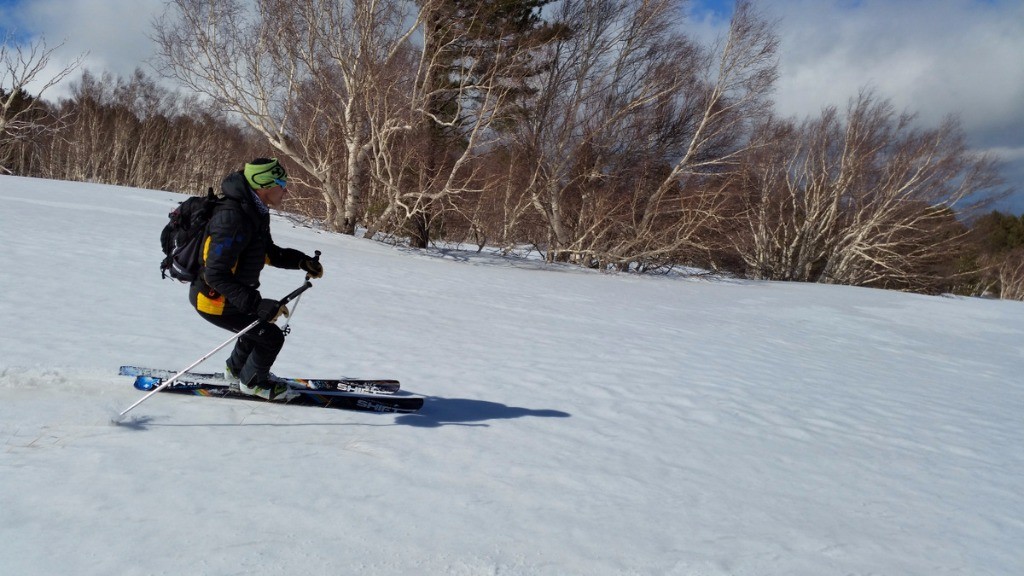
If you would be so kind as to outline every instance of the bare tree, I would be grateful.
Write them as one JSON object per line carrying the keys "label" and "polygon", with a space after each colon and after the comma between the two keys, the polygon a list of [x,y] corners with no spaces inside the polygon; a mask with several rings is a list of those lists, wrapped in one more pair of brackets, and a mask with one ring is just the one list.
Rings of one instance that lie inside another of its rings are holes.
{"label": "bare tree", "polygon": [[705,244],[700,235],[717,221],[723,197],[707,179],[731,168],[742,151],[747,126],[766,108],[765,97],[775,78],[776,41],[767,24],[757,18],[747,1],[737,6],[729,32],[716,53],[705,52],[680,33],[676,23],[682,4],[675,0],[565,0],[553,16],[568,31],[545,49],[551,66],[538,85],[529,121],[522,124],[516,135],[516,156],[534,167],[526,184],[536,207],[550,227],[548,259],[570,259],[590,265],[641,266],[678,259],[684,251],[700,250]]}
{"label": "bare tree", "polygon": [[[14,41],[13,33],[8,32],[0,46],[0,146],[7,149],[14,142],[27,139],[39,131],[50,128],[54,124],[44,122],[38,113],[44,93],[63,81],[68,75],[81,65],[83,54],[69,64],[46,77],[42,76],[47,69],[53,55],[63,44],[48,49],[45,39],[40,39],[25,46]],[[0,164],[0,170],[10,172],[7,167]]]}
{"label": "bare tree", "polygon": [[317,169],[324,179],[336,180],[343,189],[341,209],[336,227],[348,233],[354,232],[357,221],[363,220],[364,190],[368,187],[370,159],[369,155],[375,147],[370,126],[370,108],[377,105],[378,95],[375,90],[381,83],[380,77],[391,71],[422,20],[423,9],[410,2],[362,0],[343,2],[335,0],[283,0],[276,9],[287,16],[288,24],[281,32],[289,40],[283,48],[289,60],[298,61],[310,76],[303,87],[300,110],[293,120],[293,137],[305,155],[317,158]]}
{"label": "bare tree", "polygon": [[[369,139],[373,147],[370,169],[372,192],[383,209],[376,219],[380,225],[412,231],[411,245],[425,247],[429,241],[429,218],[439,207],[460,212],[495,181],[486,168],[485,159],[501,141],[500,125],[508,119],[504,115],[509,95],[522,88],[515,71],[524,54],[532,49],[531,45],[517,42],[496,43],[488,48],[486,58],[459,43],[457,34],[436,27],[457,24],[437,17],[438,3],[423,2],[419,36],[433,41],[410,42],[382,72],[373,75],[372,98],[367,102]],[[459,74],[449,73],[452,61],[459,62]],[[443,83],[432,80],[442,74],[448,81]],[[494,30],[494,36],[503,37],[501,30]],[[460,56],[453,58],[452,50],[459,50]],[[442,99],[448,104],[438,107],[438,99]]]}
{"label": "bare tree", "polygon": [[374,146],[367,141],[367,91],[374,83],[368,79],[386,69],[421,20],[415,6],[409,2],[365,0],[257,0],[254,4],[238,0],[172,0],[169,12],[156,27],[163,71],[239,116],[275,149],[296,163],[309,178],[307,183],[320,193],[327,210],[327,221],[334,229],[354,233],[360,202],[360,183],[365,180],[366,155]]}
{"label": "bare tree", "polygon": [[767,126],[758,134],[765,148],[752,157],[742,185],[749,201],[746,216],[748,230],[736,244],[752,277],[919,289],[935,286],[936,260],[949,259],[960,247],[967,230],[956,221],[955,213],[964,214],[987,201],[999,182],[992,159],[970,153],[958,123],[953,118],[932,129],[916,129],[912,115],[895,113],[889,101],[880,101],[868,91],[851,100],[845,120],[832,107],[799,128],[785,122]]}
{"label": "bare tree", "polygon": [[238,163],[239,152],[247,151],[240,127],[229,122],[225,116],[194,96],[183,95],[161,87],[138,69],[128,80],[106,73],[97,77],[86,69],[80,79],[70,84],[70,95],[51,108],[63,120],[40,139],[39,161],[34,175],[58,179],[83,180],[149,188],[189,192],[203,191],[216,178]]}
{"label": "bare tree", "polygon": [[995,266],[999,289],[999,298],[1006,299],[1024,301],[1024,249],[1017,249],[1002,256]]}
{"label": "bare tree", "polygon": [[[336,212],[341,199],[333,181],[322,170],[317,158],[296,148],[289,134],[291,124],[297,112],[297,100],[307,73],[300,63],[288,57],[279,46],[294,40],[282,34],[282,27],[288,25],[288,19],[272,11],[275,2],[262,0],[252,3],[241,0],[171,0],[166,12],[155,26],[159,61],[162,65],[162,72],[235,114],[266,141],[268,145],[295,163],[313,178],[312,186],[319,189],[330,213]],[[292,170],[295,177],[300,170]]]}
{"label": "bare tree", "polygon": [[629,240],[612,252],[621,261],[625,259],[650,260],[660,258],[677,258],[682,248],[704,252],[711,248],[708,240],[725,216],[726,197],[716,184],[722,174],[732,172],[751,145],[745,137],[750,132],[755,121],[767,114],[771,104],[768,96],[777,77],[777,39],[770,25],[756,14],[750,2],[737,2],[727,34],[708,63],[710,68],[697,69],[698,84],[682,84],[684,104],[673,116],[681,120],[682,150],[655,188],[644,199],[639,221]]}
{"label": "bare tree", "polygon": [[507,148],[500,148],[484,158],[480,178],[483,183],[478,194],[463,196],[458,203],[453,203],[445,226],[451,240],[475,243],[480,251],[487,246],[497,246],[506,254],[532,249],[543,244],[546,229],[539,219],[530,196],[522,184],[530,176],[523,164],[512,159],[507,152]]}

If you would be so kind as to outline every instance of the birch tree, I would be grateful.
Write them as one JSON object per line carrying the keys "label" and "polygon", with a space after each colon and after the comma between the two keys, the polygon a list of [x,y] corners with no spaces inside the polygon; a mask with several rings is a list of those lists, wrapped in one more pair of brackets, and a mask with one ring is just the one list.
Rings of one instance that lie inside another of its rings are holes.
{"label": "birch tree", "polygon": [[[399,0],[257,0],[251,7],[241,0],[172,0],[170,14],[156,27],[166,73],[231,110],[266,139],[270,146],[295,162],[309,178],[309,184],[321,192],[331,227],[352,234],[357,221],[368,217],[363,194],[373,190],[384,206],[374,218],[378,225],[392,217],[405,222],[423,213],[428,205],[453,193],[460,186],[451,172],[461,173],[469,156],[456,157],[444,170],[410,187],[405,179],[413,157],[409,153],[423,133],[415,131],[426,123],[441,126],[456,120],[437,115],[427,101],[440,93],[425,79],[441,70],[443,46],[424,41],[428,15],[436,14],[441,0],[416,3]],[[477,143],[495,100],[485,95],[470,115],[478,127],[465,130],[470,142]],[[479,89],[480,84],[467,78],[444,94],[460,106],[468,100],[460,96]]]}
{"label": "birch tree", "polygon": [[62,99],[52,108],[64,121],[43,139],[37,175],[50,178],[96,182],[193,193],[205,190],[212,182],[238,163],[239,154],[249,150],[238,126],[228,121],[223,114],[193,96],[179,94],[162,87],[138,70],[129,78],[115,77],[107,72],[98,77],[86,69],[79,80],[70,83],[70,97]]}
{"label": "birch tree", "polygon": [[[298,166],[292,172],[293,181],[306,184],[318,192],[326,210],[327,224],[334,229],[353,233],[355,216],[344,169],[346,155],[358,156],[363,150],[357,141],[358,129],[348,129],[359,115],[353,104],[359,98],[347,73],[362,66],[358,57],[350,61],[352,55],[361,56],[359,41],[374,39],[364,28],[373,24],[359,20],[359,16],[375,16],[372,0],[344,3],[327,0],[301,0],[285,2],[278,0],[170,0],[167,12],[155,27],[162,72],[234,113],[272,148]],[[330,68],[332,74],[325,80],[323,70]]]}
{"label": "birch tree", "polygon": [[516,133],[515,155],[533,168],[526,185],[534,205],[549,226],[548,259],[577,261],[588,265],[645,266],[679,258],[683,252],[702,249],[701,233],[717,222],[723,197],[706,181],[709,175],[730,170],[742,151],[749,123],[765,109],[767,93],[775,78],[776,39],[745,1],[738,4],[727,36],[715,51],[705,51],[683,35],[676,24],[683,5],[676,0],[565,0],[551,18],[564,25],[566,32],[545,48],[545,58],[553,63],[537,85],[538,93],[528,107],[533,113]]}
{"label": "birch tree", "polygon": [[[491,43],[484,47],[465,42],[459,33],[464,21],[441,18],[448,2],[422,2],[419,41],[411,42],[385,73],[374,75],[373,100],[368,106],[370,137],[373,147],[371,162],[372,186],[383,208],[376,220],[384,227],[390,220],[398,223],[391,228],[411,233],[410,245],[424,248],[429,240],[429,221],[439,208],[456,210],[491,185],[492,180],[484,177],[483,160],[501,141],[501,127],[507,120],[506,113],[510,95],[521,91],[521,81],[515,76],[525,54],[532,50],[532,43],[512,40]],[[487,5],[481,4],[462,19],[486,18]],[[512,38],[512,30],[492,29],[489,36],[501,39]],[[458,71],[452,71],[453,62],[458,64]]]}
{"label": "birch tree", "polygon": [[80,56],[67,65],[52,72],[47,71],[54,54],[63,44],[51,48],[47,46],[45,39],[39,39],[26,44],[17,43],[12,33],[8,32],[0,45],[0,148],[4,152],[0,157],[0,170],[10,173],[10,169],[4,163],[12,144],[30,139],[40,131],[53,130],[57,123],[43,121],[40,113],[45,93],[61,82],[80,66],[84,55]]}
{"label": "birch tree", "polygon": [[861,92],[850,104],[844,118],[833,108],[825,109],[820,117],[786,129],[764,129],[759,136],[767,152],[752,157],[751,168],[744,181],[749,201],[746,216],[748,231],[737,245],[753,278],[793,280],[927,290],[937,284],[935,262],[953,259],[968,230],[957,221],[957,215],[966,216],[993,197],[999,183],[993,159],[970,152],[958,122],[950,117],[936,127],[920,128],[911,114],[897,114],[889,101],[879,99],[869,92]]}

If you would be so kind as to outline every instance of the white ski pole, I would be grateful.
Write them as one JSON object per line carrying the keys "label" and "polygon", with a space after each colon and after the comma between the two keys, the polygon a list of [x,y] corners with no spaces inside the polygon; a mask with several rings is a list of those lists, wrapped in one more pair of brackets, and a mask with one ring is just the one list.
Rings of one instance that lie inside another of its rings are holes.
{"label": "white ski pole", "polygon": [[[209,352],[170,378],[161,383],[158,387],[151,391],[113,418],[112,421],[115,425],[120,422],[126,414],[158,392],[162,391],[175,381],[180,377],[241,336],[259,324],[262,320],[256,320],[238,332]],[[279,304],[284,305],[292,299],[298,297],[307,289],[312,287],[312,283],[307,280],[304,284],[281,300]]]}
{"label": "white ski pole", "polygon": [[166,388],[180,377],[241,336],[253,328],[262,321],[256,320],[246,327],[212,350],[190,365],[162,383],[119,414],[113,419],[114,423],[119,423],[126,414],[155,394]]}

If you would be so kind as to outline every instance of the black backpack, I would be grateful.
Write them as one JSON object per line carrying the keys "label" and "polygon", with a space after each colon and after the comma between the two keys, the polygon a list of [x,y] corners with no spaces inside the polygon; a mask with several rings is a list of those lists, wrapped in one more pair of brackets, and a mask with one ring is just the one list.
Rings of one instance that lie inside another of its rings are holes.
{"label": "black backpack", "polygon": [[208,224],[217,200],[211,187],[206,196],[193,196],[182,202],[176,209],[169,213],[169,221],[162,230],[161,237],[162,248],[165,256],[161,264],[162,278],[170,277],[183,282],[191,282],[198,277],[202,267],[202,245],[205,239]]}

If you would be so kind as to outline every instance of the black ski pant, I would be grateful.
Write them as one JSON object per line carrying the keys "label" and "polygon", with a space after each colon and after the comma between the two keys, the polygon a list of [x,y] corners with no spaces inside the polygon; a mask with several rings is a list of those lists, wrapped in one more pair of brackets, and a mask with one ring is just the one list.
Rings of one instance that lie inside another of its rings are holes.
{"label": "black ski pant", "polygon": [[[238,338],[227,362],[231,370],[247,385],[265,385],[269,379],[270,370],[284,344],[284,333],[275,323],[261,322]],[[198,312],[204,319],[221,328],[237,333],[258,319],[256,315],[240,314],[218,316]]]}

